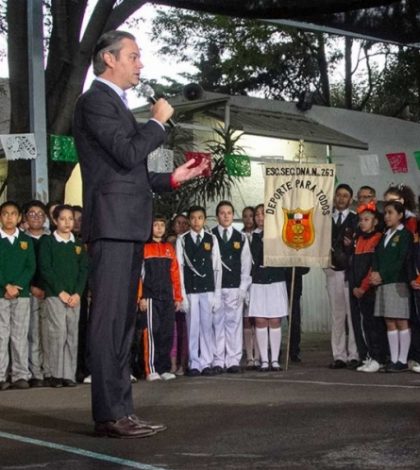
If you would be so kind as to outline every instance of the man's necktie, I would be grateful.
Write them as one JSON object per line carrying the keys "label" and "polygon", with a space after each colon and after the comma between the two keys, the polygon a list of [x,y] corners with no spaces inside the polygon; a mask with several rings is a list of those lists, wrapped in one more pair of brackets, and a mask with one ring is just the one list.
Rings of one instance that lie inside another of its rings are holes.
{"label": "man's necktie", "polygon": [[201,242],[201,237],[199,233],[196,238],[196,245],[199,246]]}
{"label": "man's necktie", "polygon": [[126,107],[128,108],[128,101],[126,92],[125,91],[121,94],[121,98]]}
{"label": "man's necktie", "polygon": [[228,242],[228,238],[227,229],[224,229],[223,232],[222,238],[224,243],[227,243]]}
{"label": "man's necktie", "polygon": [[342,221],[343,217],[341,216],[343,216],[342,212],[339,212],[338,218],[336,223],[337,227],[340,227],[342,225]]}

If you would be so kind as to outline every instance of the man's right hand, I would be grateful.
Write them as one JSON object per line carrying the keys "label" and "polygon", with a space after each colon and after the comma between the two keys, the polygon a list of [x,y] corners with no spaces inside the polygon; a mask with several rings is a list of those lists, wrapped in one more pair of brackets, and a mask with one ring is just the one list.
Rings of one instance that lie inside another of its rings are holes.
{"label": "man's right hand", "polygon": [[173,116],[174,110],[170,104],[164,99],[160,98],[151,108],[152,118],[158,121],[163,124],[164,124]]}

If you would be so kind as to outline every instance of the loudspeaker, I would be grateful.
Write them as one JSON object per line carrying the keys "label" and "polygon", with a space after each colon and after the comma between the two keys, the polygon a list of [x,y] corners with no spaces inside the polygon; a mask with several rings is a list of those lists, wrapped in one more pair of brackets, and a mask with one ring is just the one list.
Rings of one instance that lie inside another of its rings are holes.
{"label": "loudspeaker", "polygon": [[183,88],[183,95],[186,99],[191,101],[200,99],[202,96],[204,91],[202,87],[198,84],[194,83],[190,83]]}

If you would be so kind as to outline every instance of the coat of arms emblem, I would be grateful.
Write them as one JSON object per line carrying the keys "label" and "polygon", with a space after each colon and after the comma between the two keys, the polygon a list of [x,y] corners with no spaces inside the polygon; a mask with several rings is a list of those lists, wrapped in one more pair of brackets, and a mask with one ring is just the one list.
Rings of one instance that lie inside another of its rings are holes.
{"label": "coat of arms emblem", "polygon": [[308,210],[303,210],[299,208],[291,210],[283,208],[284,220],[282,235],[282,239],[285,244],[291,248],[298,250],[309,247],[313,244],[315,237],[313,222],[313,208]]}

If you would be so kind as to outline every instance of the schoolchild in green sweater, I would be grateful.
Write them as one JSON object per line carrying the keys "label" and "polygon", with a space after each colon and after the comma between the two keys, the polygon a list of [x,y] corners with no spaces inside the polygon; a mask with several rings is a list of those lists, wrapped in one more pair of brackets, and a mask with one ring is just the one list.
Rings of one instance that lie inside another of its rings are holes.
{"label": "schoolchild in green sweater", "polygon": [[88,269],[87,264],[87,256],[83,243],[76,241],[72,231],[74,224],[74,215],[72,207],[68,205],[58,205],[53,212],[53,221],[57,228],[52,235],[44,237],[40,241],[39,259],[42,282],[45,288],[48,329],[49,349],[49,367],[52,375],[50,382],[51,387],[75,386],[75,378],[77,363],[78,329],[80,310],[80,298],[86,285]]}
{"label": "schoolchild in green sweater", "polygon": [[[31,281],[30,292],[30,319],[28,339],[29,341],[29,369],[31,373],[31,378],[29,381],[30,387],[40,387],[44,385],[44,378],[50,377],[48,362],[48,354],[47,327],[45,303],[45,292],[42,286],[38,260],[36,271]],[[45,227],[45,223],[47,218],[47,212],[45,204],[38,200],[33,200],[24,205],[23,212],[25,218],[27,227],[25,232],[32,240],[34,247],[36,260],[38,258],[39,248],[39,244],[42,237],[51,234]]]}
{"label": "schoolchild in green sweater", "polygon": [[[30,282],[35,271],[35,257],[32,240],[17,228],[21,218],[21,212],[19,206],[10,200],[0,205],[0,220],[1,224],[0,235],[0,391],[9,388],[8,371],[10,365],[11,373],[11,383],[14,388],[24,389],[29,387],[28,381],[30,377],[28,365],[28,334],[30,314],[29,293]],[[11,354],[9,359],[9,345]]]}
{"label": "schoolchild in green sweater", "polygon": [[377,286],[374,315],[380,317],[384,317],[386,325],[391,361],[385,370],[389,372],[400,372],[408,370],[407,358],[411,340],[411,333],[409,325],[410,310],[409,305],[410,294],[408,285],[409,281],[408,257],[412,252],[413,236],[403,225],[405,209],[400,202],[390,201],[384,204],[384,219],[387,229],[375,250],[370,278],[370,284]]}

